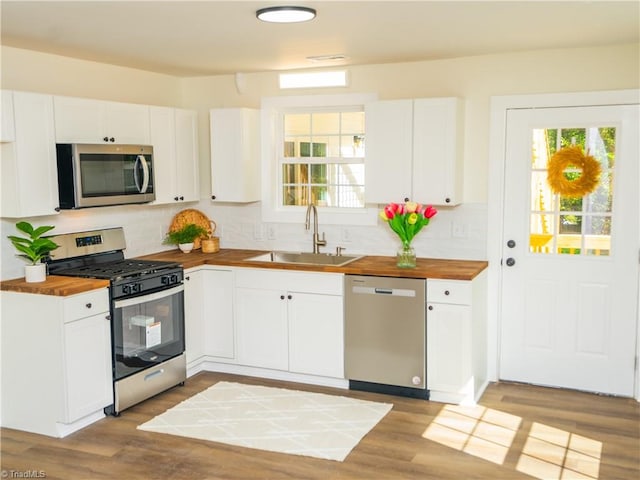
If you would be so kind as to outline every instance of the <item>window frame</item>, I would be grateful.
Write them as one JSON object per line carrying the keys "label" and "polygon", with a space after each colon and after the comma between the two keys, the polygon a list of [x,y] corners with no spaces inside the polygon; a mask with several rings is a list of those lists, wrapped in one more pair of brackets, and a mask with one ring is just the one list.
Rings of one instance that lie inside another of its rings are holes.
{"label": "window frame", "polygon": [[[323,109],[333,111],[355,107],[362,107],[362,112],[367,102],[377,101],[377,94],[340,94],[336,95],[309,95],[263,98],[261,107],[262,185],[262,219],[267,222],[282,222],[293,223],[304,222],[307,206],[285,206],[281,204],[282,188],[282,163],[284,143],[283,116],[286,113],[310,111],[314,113]],[[320,219],[323,224],[348,225],[375,225],[377,221],[378,208],[365,204],[363,208],[318,207]],[[366,152],[364,162],[366,169]]]}

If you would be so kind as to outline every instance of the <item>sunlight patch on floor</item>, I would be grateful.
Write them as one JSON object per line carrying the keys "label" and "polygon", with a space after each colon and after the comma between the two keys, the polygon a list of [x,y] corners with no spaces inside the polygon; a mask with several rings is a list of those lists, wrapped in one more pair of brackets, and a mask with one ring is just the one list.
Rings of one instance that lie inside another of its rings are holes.
{"label": "sunlight patch on floor", "polygon": [[[480,406],[464,406],[446,405],[423,433],[422,437],[454,449],[499,465],[503,464],[523,421],[521,417]],[[563,430],[539,423],[533,423],[517,463],[516,470],[541,480],[598,480],[602,448],[601,442]]]}
{"label": "sunlight patch on floor", "polygon": [[473,407],[446,405],[421,436],[428,439],[497,464],[503,464],[521,421],[520,417],[479,406]]}
{"label": "sunlight patch on floor", "polygon": [[598,479],[602,448],[601,442],[542,424],[534,423],[527,439],[517,466],[517,470],[539,479],[561,480],[570,479]]}

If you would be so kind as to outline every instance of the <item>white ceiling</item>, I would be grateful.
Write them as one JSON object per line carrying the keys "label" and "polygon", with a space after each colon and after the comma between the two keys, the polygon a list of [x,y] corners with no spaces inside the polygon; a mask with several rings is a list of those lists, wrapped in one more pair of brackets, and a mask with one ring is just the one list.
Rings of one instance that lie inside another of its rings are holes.
{"label": "white ceiling", "polygon": [[[624,44],[640,42],[640,4],[639,0],[615,1],[421,1],[225,1],[211,0],[189,1],[60,1],[1,0],[1,40],[4,45],[180,76],[195,76],[323,67],[330,65],[356,65],[416,61],[538,49]],[[266,24],[256,19],[255,11],[263,6],[292,4],[317,8],[318,16],[312,21],[299,24]],[[348,60],[313,63],[306,56],[341,54],[348,56]]]}

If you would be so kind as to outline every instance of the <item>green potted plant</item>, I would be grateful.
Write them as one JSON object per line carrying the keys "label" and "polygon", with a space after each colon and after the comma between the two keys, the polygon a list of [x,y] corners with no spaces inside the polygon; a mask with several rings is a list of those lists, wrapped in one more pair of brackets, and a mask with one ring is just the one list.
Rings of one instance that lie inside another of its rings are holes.
{"label": "green potted plant", "polygon": [[164,243],[169,244],[174,244],[178,246],[183,253],[188,253],[192,250],[195,239],[208,237],[208,232],[202,227],[196,224],[190,223],[184,225],[181,229],[168,232]]}
{"label": "green potted plant", "polygon": [[29,265],[25,266],[25,280],[30,283],[41,282],[46,279],[46,263],[39,263],[44,257],[48,256],[51,251],[59,247],[57,244],[48,238],[43,238],[42,235],[55,227],[53,226],[42,226],[35,228],[28,222],[22,221],[16,224],[16,228],[20,231],[24,233],[27,237],[21,237],[12,235],[8,236],[13,245],[19,253],[18,256],[22,257],[29,261]]}

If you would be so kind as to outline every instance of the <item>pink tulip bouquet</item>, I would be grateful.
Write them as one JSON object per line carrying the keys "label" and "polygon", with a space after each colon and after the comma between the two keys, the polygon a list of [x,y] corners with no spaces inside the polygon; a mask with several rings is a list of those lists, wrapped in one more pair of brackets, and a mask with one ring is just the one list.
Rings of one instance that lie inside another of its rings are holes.
{"label": "pink tulip bouquet", "polygon": [[381,219],[388,223],[390,227],[398,236],[406,247],[410,246],[412,240],[416,234],[418,234],[423,227],[429,224],[430,219],[437,214],[437,210],[431,206],[423,206],[415,202],[408,201],[403,204],[390,203],[384,207],[380,214]]}

